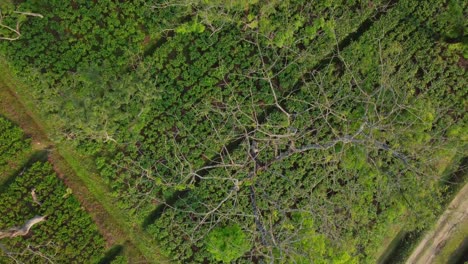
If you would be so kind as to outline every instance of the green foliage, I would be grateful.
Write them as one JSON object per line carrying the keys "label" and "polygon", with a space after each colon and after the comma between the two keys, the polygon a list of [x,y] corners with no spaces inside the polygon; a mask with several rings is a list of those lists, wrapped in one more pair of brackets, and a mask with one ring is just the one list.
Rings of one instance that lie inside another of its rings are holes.
{"label": "green foliage", "polygon": [[0,3],[0,9],[2,12],[2,14],[7,14],[11,12],[13,9],[14,11],[14,6],[12,1],[10,0],[5,0]]}
{"label": "green foliage", "polygon": [[358,263],[358,259],[354,258],[349,254],[352,252],[345,252],[334,247],[326,237],[326,236],[317,233],[312,219],[307,213],[294,213],[291,222],[287,224],[292,230],[298,227],[302,227],[299,231],[300,240],[294,244],[296,252],[285,259],[283,263],[298,263],[303,264],[310,263],[311,258],[317,261],[314,263]]}
{"label": "green foliage", "polygon": [[128,262],[128,261],[125,257],[125,256],[120,255],[118,256],[110,262],[112,263],[110,264],[127,264]]}
{"label": "green foliage", "polygon": [[[438,201],[444,190],[440,176],[460,153],[466,153],[466,113],[467,80],[460,54],[464,52],[465,3],[458,1],[400,1],[388,7],[388,1],[278,1],[224,1],[180,1],[148,7],[144,1],[23,1],[21,7],[46,14],[45,20],[27,21],[21,42],[0,43],[0,50],[30,89],[31,95],[54,126],[57,140],[69,140],[82,152],[95,157],[96,167],[109,186],[118,206],[127,210],[129,218],[139,223],[148,219],[147,232],[154,236],[165,254],[178,263],[255,262],[308,263],[373,263],[390,226],[403,225],[411,231],[425,228],[441,209]],[[151,223],[154,207],[162,200],[171,203]],[[438,34],[452,44],[436,41]],[[252,149],[256,140],[258,154]]]}
{"label": "green foliage", "polygon": [[[55,262],[64,263],[74,262],[79,263],[96,262],[104,253],[104,238],[99,234],[95,224],[73,195],[67,195],[67,188],[57,177],[48,163],[36,163],[16,177],[0,195],[0,229],[6,229],[15,226],[21,226],[26,221],[37,215],[47,216],[45,221],[32,227],[30,236],[8,239],[2,242],[6,248],[13,252],[24,250],[29,246],[34,247],[40,254],[33,255],[25,254],[19,254],[15,256],[18,261],[24,261],[30,263],[44,263],[41,254],[47,256]],[[34,202],[31,193],[34,188],[39,204]],[[8,259],[6,255],[0,255],[0,260],[4,261]]]}
{"label": "green foliage", "polygon": [[5,165],[8,161],[13,159],[17,155],[29,149],[30,149],[30,139],[26,139],[23,131],[8,120],[0,116],[0,166]]}
{"label": "green foliage", "polygon": [[234,224],[234,225],[223,227],[219,227],[212,230],[206,238],[206,242],[207,250],[212,254],[214,259],[221,261],[225,263],[229,263],[243,256],[246,252],[250,250],[251,246],[250,242],[245,234],[242,230],[239,225]]}
{"label": "green foliage", "polygon": [[448,7],[446,11],[441,17],[440,21],[445,28],[443,32],[445,38],[457,39],[463,37],[467,30],[467,26],[464,15],[464,12],[466,13],[466,10],[464,11],[464,6],[467,3],[462,3],[462,1],[456,0],[449,0],[448,3]]}
{"label": "green foliage", "polygon": [[353,146],[346,150],[343,159],[343,167],[346,169],[351,169],[360,170],[366,167],[367,165],[367,156],[364,148],[360,147]]}
{"label": "green foliage", "polygon": [[[26,16],[14,13],[15,6],[11,0],[7,0],[0,2],[0,10],[1,14],[0,21],[0,38],[15,38],[19,35],[15,32],[17,29],[17,22],[19,26],[26,20]],[[2,39],[0,41],[7,41]]]}
{"label": "green foliage", "polygon": [[[30,10],[34,12],[43,13],[44,19],[29,19],[22,29],[22,41],[4,42],[0,43],[0,50],[9,50],[12,60],[20,67],[31,66],[48,74],[57,81],[67,72],[75,72],[80,67],[87,66],[95,62],[106,63],[113,67],[121,67],[126,65],[128,57],[127,50],[134,52],[139,49],[147,31],[143,25],[151,26],[150,18],[144,24],[143,19],[149,13],[142,9],[144,1],[123,2],[115,1],[105,1],[93,2],[78,0],[65,3],[61,1],[26,1],[18,5],[17,10]],[[129,42],[134,44],[127,48]],[[34,61],[29,59],[35,57]]]}
{"label": "green foliage", "polygon": [[176,27],[175,32],[183,34],[192,33],[200,33],[204,32],[205,28],[206,27],[202,24],[195,22],[191,22],[193,23],[187,23],[183,24],[177,28]]}

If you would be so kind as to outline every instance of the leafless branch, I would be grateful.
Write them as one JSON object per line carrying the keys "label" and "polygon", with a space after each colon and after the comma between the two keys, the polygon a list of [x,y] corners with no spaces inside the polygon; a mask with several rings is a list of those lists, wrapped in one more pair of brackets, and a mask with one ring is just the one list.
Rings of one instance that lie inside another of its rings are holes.
{"label": "leafless branch", "polygon": [[46,220],[46,216],[36,216],[26,222],[23,226],[19,228],[17,227],[13,227],[5,231],[0,231],[0,239],[7,238],[13,238],[19,236],[23,236],[27,235],[32,227],[37,224]]}

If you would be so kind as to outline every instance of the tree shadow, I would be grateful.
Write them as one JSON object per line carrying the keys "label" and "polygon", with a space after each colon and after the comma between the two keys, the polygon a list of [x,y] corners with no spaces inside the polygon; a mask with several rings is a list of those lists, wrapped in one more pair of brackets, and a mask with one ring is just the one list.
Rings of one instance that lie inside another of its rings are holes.
{"label": "tree shadow", "polygon": [[112,263],[113,260],[123,252],[123,246],[121,245],[114,245],[106,252],[102,259],[99,260],[98,264],[108,264]]}
{"label": "tree shadow", "polygon": [[18,176],[20,175],[35,163],[38,162],[47,162],[48,158],[49,151],[48,149],[44,149],[42,150],[34,151],[30,156],[28,160],[9,176],[8,176],[6,181],[0,186],[0,193],[7,189],[11,183],[13,183]]}

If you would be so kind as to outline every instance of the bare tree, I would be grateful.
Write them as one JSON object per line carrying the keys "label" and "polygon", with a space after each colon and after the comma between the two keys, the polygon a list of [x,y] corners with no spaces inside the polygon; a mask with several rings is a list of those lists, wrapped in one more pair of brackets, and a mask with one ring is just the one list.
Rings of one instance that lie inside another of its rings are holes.
{"label": "bare tree", "polygon": [[[172,151],[169,155],[177,160],[177,167],[156,160],[149,168],[134,160],[132,169],[143,178],[168,187],[183,186],[190,190],[195,186],[217,186],[217,193],[223,193],[222,198],[200,200],[198,209],[182,200],[178,205],[161,200],[167,208],[185,213],[196,219],[192,229],[186,229],[184,234],[195,244],[204,238],[205,233],[201,234],[199,230],[211,230],[221,223],[241,218],[250,219],[252,222],[237,222],[251,236],[253,247],[251,254],[262,257],[272,263],[292,255],[308,257],[297,244],[308,236],[303,233],[311,228],[300,221],[294,229],[281,228],[281,224],[287,224],[292,213],[315,214],[322,222],[316,229],[322,230],[331,241],[342,244],[340,224],[348,221],[335,215],[334,211],[342,205],[331,200],[314,203],[297,203],[301,206],[290,206],[272,195],[261,179],[265,174],[288,180],[288,176],[279,169],[286,160],[310,155],[321,158],[313,161],[317,167],[338,167],[349,149],[362,148],[365,161],[371,168],[391,178],[386,193],[405,196],[401,182],[406,174],[415,175],[423,182],[434,177],[431,171],[431,161],[422,159],[420,154],[411,147],[395,143],[403,141],[404,136],[412,134],[415,125],[433,122],[424,120],[424,109],[407,100],[411,96],[403,89],[392,86],[391,78],[398,78],[402,73],[393,71],[388,67],[378,42],[381,82],[371,92],[361,87],[362,78],[337,48],[330,64],[321,69],[303,69],[305,74],[297,89],[285,93],[278,83],[277,76],[306,57],[307,50],[303,52],[289,51],[286,56],[276,53],[273,58],[267,58],[267,54],[275,53],[261,43],[269,38],[254,31],[253,38],[243,40],[257,47],[258,68],[246,70],[242,77],[246,79],[255,79],[270,88],[269,101],[260,106],[252,91],[249,100],[241,102],[234,99],[214,107],[209,101],[202,108],[208,111],[201,113],[208,122],[212,124],[213,140],[237,142],[236,148],[223,147],[201,167],[195,167],[183,150],[184,146],[175,138],[167,143]],[[333,63],[338,64],[347,79],[338,85],[347,85],[344,93],[329,93],[330,85],[326,83],[326,73]],[[339,173],[355,173],[348,169],[330,169],[327,175],[316,178],[313,189],[327,178],[339,178]],[[393,175],[381,168],[379,157],[388,157],[397,169]],[[363,110],[354,116],[343,114],[348,105]],[[359,196],[360,186],[349,184],[349,197]],[[193,140],[197,140],[201,149],[207,148],[206,139],[198,139],[185,130]],[[312,191],[302,195],[296,201],[313,201]],[[250,212],[243,211],[235,206],[246,202],[250,203]],[[435,140],[430,148],[443,148],[444,142]],[[149,190],[140,198],[155,200],[153,193]],[[421,143],[416,148],[420,151],[430,147]],[[158,174],[158,167],[167,169],[164,174]],[[441,115],[444,110],[435,108],[436,115]],[[222,131],[224,126],[231,128],[228,133]],[[225,122],[219,127],[219,116]],[[401,116],[413,116],[405,121]],[[309,95],[306,100],[299,95]],[[223,84],[230,87],[229,80]],[[169,169],[171,177],[166,177]],[[253,221],[255,229],[250,227]]]}

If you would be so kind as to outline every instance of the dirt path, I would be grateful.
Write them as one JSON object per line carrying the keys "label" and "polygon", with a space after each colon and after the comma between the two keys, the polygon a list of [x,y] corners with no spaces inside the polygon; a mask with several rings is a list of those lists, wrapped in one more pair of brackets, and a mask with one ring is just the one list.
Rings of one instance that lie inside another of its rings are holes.
{"label": "dirt path", "polygon": [[445,243],[451,236],[456,227],[463,222],[468,220],[468,183],[464,186],[450,204],[447,209],[439,219],[436,225],[424,238],[419,244],[408,259],[406,263],[411,264],[425,264],[434,263],[434,259],[443,247]]}
{"label": "dirt path", "polygon": [[74,194],[96,223],[102,235],[106,238],[108,245],[123,245],[122,251],[130,263],[172,263],[169,259],[163,255],[153,237],[144,231],[141,225],[124,210],[116,205],[118,201],[111,195],[111,191],[108,185],[95,168],[93,159],[87,156],[80,155],[68,142],[54,142],[47,136],[54,131],[53,124],[44,117],[39,116],[39,106],[31,99],[29,88],[17,80],[12,74],[4,58],[0,56],[0,112],[20,126],[33,140],[33,149],[41,151],[47,151],[47,156],[57,173]]}
{"label": "dirt path", "polygon": [[6,84],[5,85],[0,78],[0,113],[20,126],[25,133],[32,139],[32,145],[33,149],[37,150],[41,150],[48,147],[52,144],[48,139],[43,130],[31,117],[29,113],[25,110],[22,104],[17,100],[15,95],[10,91]]}
{"label": "dirt path", "polygon": [[128,251],[133,252],[137,259],[132,260],[139,263],[148,262],[141,258],[142,254],[129,242],[131,239],[118,222],[108,212],[83,183],[66,161],[59,153],[51,140],[49,140],[42,127],[31,117],[32,115],[26,109],[18,99],[16,94],[10,90],[8,86],[0,80],[0,113],[20,126],[23,130],[32,140],[33,150],[40,151],[48,150],[48,160],[52,165],[57,174],[72,191],[75,196],[80,202],[80,203],[91,216],[105,239],[108,248],[117,244],[124,245],[129,248]]}
{"label": "dirt path", "polygon": [[48,150],[49,152],[48,159],[59,177],[65,182],[67,186],[73,190],[74,194],[85,208],[93,217],[100,229],[102,234],[106,240],[108,246],[115,244],[118,240],[102,223],[105,218],[107,217],[103,216],[98,217],[95,212],[102,214],[105,210],[86,198],[91,196],[83,186],[79,186],[76,182],[71,180],[69,176],[72,172],[68,171],[63,173],[63,165],[59,167],[58,163],[64,163],[64,161],[54,149],[54,146],[44,133],[42,128],[37,124],[25,110],[15,96],[4,84],[0,83],[0,114],[2,114],[20,126],[23,130],[32,140],[32,145],[34,150]]}

